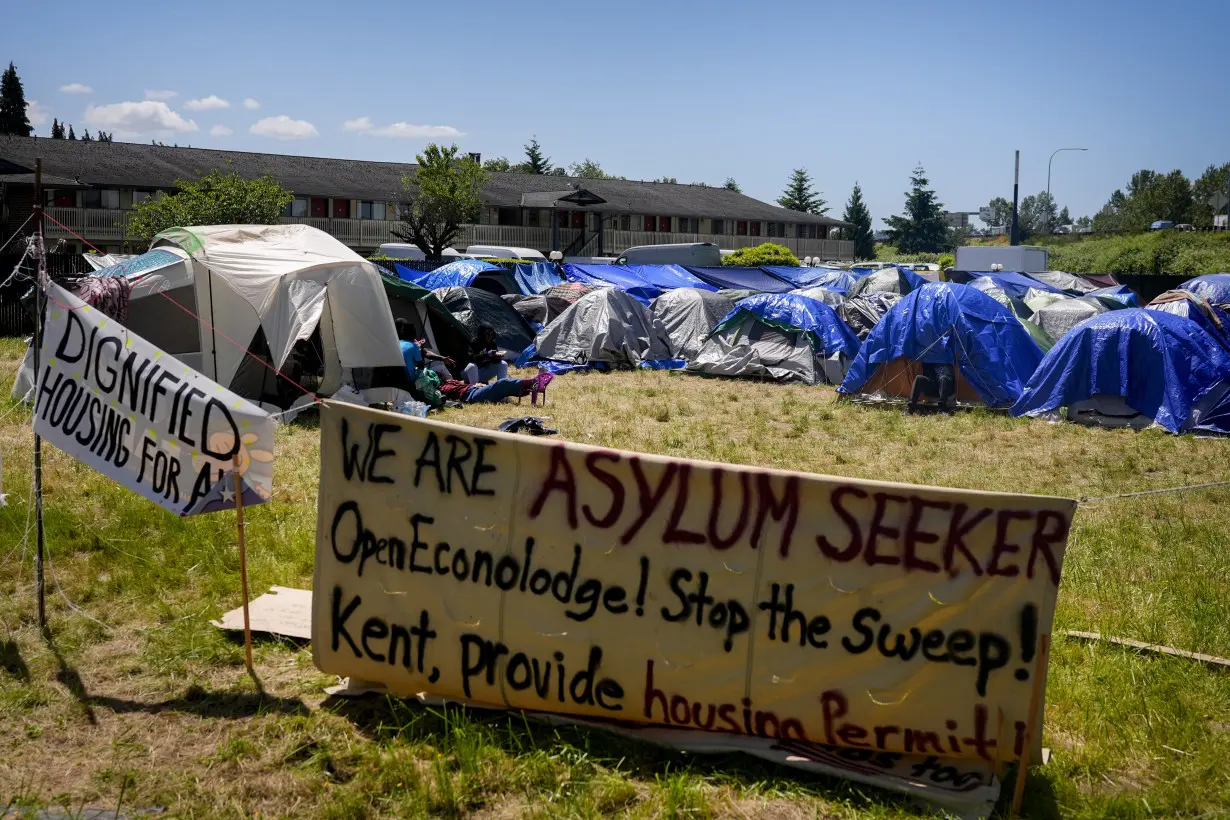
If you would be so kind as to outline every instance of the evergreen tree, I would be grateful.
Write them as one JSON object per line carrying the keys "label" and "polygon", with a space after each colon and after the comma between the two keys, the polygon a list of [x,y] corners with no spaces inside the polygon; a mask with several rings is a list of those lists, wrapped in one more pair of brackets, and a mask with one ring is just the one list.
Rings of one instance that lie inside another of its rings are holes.
{"label": "evergreen tree", "polygon": [[11,61],[8,68],[0,78],[0,134],[23,136],[31,136],[33,129],[27,114],[27,106],[21,81],[16,72],[14,65]]}
{"label": "evergreen tree", "polygon": [[99,131],[95,137],[96,141],[104,143],[113,143],[113,132],[107,132]]}
{"label": "evergreen tree", "polygon": [[1068,208],[1066,206],[1059,212],[1057,225],[1070,225],[1073,221]]}
{"label": "evergreen tree", "polygon": [[549,175],[554,173],[554,169],[549,158],[545,157],[535,135],[530,142],[524,146],[527,159],[521,165],[525,173],[539,175]]}
{"label": "evergreen tree", "polygon": [[902,254],[927,253],[938,253],[947,250],[950,245],[948,227],[944,217],[942,204],[937,200],[935,192],[927,187],[929,182],[921,165],[914,169],[911,178],[911,189],[906,193],[905,216],[892,216],[887,219],[889,240]]}
{"label": "evergreen tree", "polygon": [[812,189],[812,181],[806,169],[797,169],[792,172],[790,181],[782,196],[778,198],[777,202],[781,207],[796,211],[819,215],[827,212],[826,202],[819,194]]}
{"label": "evergreen tree", "polygon": [[733,177],[728,177],[725,181],[722,187],[728,190],[734,191],[738,193],[744,193],[741,187]]}
{"label": "evergreen tree", "polygon": [[843,229],[843,238],[852,239],[854,243],[854,260],[869,260],[875,258],[875,248],[874,235],[872,229],[872,217],[862,197],[861,185],[856,181],[842,217],[843,221],[854,224],[853,228]]}
{"label": "evergreen tree", "polygon": [[65,139],[65,131],[63,125],[55,118],[53,118],[53,123],[51,129],[51,139]]}
{"label": "evergreen tree", "polygon": [[[77,138],[73,130],[72,125],[69,125],[67,139],[72,140],[76,140]],[[88,131],[87,129],[85,139],[89,140]]]}

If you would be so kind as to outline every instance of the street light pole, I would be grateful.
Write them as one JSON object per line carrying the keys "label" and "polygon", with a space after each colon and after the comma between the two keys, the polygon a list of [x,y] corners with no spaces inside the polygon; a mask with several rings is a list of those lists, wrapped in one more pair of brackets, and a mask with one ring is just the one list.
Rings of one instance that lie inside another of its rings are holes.
{"label": "street light pole", "polygon": [[1050,192],[1051,174],[1051,164],[1055,155],[1060,152],[1065,151],[1087,151],[1087,148],[1060,148],[1053,152],[1048,160],[1047,193],[1048,198],[1047,203],[1047,209],[1045,215],[1044,232],[1049,234],[1049,214],[1052,204]]}

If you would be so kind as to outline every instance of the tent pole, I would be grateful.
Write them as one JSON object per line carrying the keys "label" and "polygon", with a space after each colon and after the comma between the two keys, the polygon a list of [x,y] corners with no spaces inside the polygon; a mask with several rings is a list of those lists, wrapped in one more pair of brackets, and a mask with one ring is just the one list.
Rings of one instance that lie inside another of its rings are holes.
{"label": "tent pole", "polygon": [[[45,248],[43,238],[42,163],[41,158],[36,158],[34,194],[35,236],[37,260],[37,279],[35,287],[35,321],[33,347],[33,361],[36,409],[38,401],[38,387],[40,379],[43,313],[45,308],[45,295],[43,289],[46,277]],[[46,614],[44,557],[45,547],[45,532],[44,528],[41,436],[35,433],[33,444],[33,462],[36,527],[36,550],[35,559],[37,610],[40,632],[46,636],[48,628]]]}
{"label": "tent pole", "polygon": [[243,491],[243,482],[239,471],[242,463],[241,456],[237,451],[233,461],[233,473],[236,497],[235,502],[238,546],[240,561],[241,585],[246,665],[249,673],[255,680],[256,676],[253,663],[249,608],[249,599],[246,557]]}
{"label": "tent pole", "polygon": [[211,338],[211,352],[213,367],[212,378],[217,382],[222,383],[219,377],[216,350],[216,318],[214,314],[214,307],[212,287],[212,270],[206,267],[209,298],[209,322]]}

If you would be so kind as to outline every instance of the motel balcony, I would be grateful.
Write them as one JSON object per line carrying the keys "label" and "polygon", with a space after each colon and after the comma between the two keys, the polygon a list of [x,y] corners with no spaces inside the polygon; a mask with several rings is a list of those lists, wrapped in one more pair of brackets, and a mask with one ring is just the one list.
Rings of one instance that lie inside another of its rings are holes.
{"label": "motel balcony", "polygon": [[[787,247],[801,258],[808,256],[828,261],[852,261],[854,242],[843,240],[620,230],[605,229],[601,255],[592,230],[587,235],[583,245],[577,242],[581,232],[575,229],[559,229],[557,238],[561,251],[577,243],[581,247],[580,256],[613,256],[627,248],[642,245],[701,242],[710,242],[724,249],[738,249],[772,241]],[[128,220],[134,211],[117,209],[50,207],[46,213],[54,220],[46,223],[47,238],[73,240],[72,234],[55,223],[61,223],[73,232],[98,245],[119,246],[127,240]],[[281,222],[308,224],[333,236],[344,244],[361,252],[372,252],[383,243],[399,241],[391,232],[401,223],[394,220],[346,219],[299,217],[283,217]],[[474,244],[531,248],[546,253],[552,250],[552,228],[480,224],[466,225],[454,245],[462,249]]]}

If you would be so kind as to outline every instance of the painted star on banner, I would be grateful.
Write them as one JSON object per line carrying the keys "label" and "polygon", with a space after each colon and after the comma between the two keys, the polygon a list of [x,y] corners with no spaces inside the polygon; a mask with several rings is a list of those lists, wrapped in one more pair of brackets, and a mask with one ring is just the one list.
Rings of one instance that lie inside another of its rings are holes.
{"label": "painted star on banner", "polygon": [[233,501],[235,496],[234,491],[230,489],[223,489],[221,492],[221,496],[223,501],[228,503]]}

